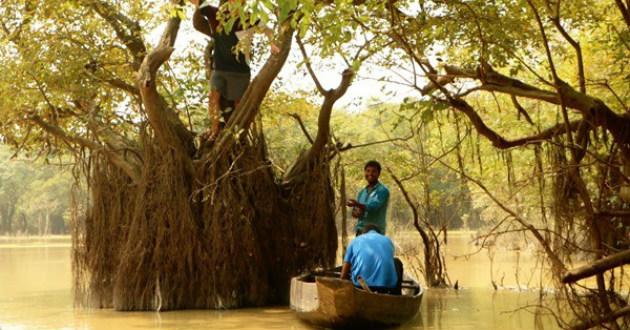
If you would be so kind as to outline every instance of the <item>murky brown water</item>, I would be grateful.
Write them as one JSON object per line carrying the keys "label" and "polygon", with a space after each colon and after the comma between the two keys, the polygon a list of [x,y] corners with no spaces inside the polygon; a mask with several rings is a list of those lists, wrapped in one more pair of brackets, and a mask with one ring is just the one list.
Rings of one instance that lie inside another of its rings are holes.
{"label": "murky brown water", "polygon": [[[110,310],[81,310],[72,308],[70,256],[70,245],[67,239],[48,241],[34,240],[20,241],[0,239],[0,330],[17,329],[312,329],[300,322],[288,308],[283,306],[229,311],[208,311],[204,310],[161,312],[117,312]],[[490,281],[491,266],[486,253],[478,254],[467,259],[461,258],[454,261],[452,255],[462,255],[473,251],[475,247],[468,244],[469,237],[462,235],[449,240],[449,269],[453,282],[457,278],[465,290],[426,290],[421,309],[417,317],[399,329],[557,329],[557,325],[548,318],[535,324],[534,314],[529,311],[510,312],[529,304],[535,304],[538,296],[537,291],[493,290]],[[537,268],[536,258],[525,252],[519,252],[502,250],[496,254],[492,270],[497,283],[505,272],[504,283],[505,287],[516,286],[515,268],[520,266],[523,273]],[[541,275],[534,270],[532,278]],[[520,278],[521,285],[528,282]]]}

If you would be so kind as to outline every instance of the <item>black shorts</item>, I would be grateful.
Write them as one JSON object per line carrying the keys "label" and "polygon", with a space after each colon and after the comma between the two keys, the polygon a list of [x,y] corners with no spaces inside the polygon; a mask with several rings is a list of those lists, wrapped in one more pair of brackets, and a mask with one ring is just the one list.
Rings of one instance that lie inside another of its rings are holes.
{"label": "black shorts", "polygon": [[210,87],[212,92],[220,92],[223,98],[230,101],[239,100],[241,99],[250,82],[251,75],[248,73],[233,72],[217,70],[213,70],[210,80]]}

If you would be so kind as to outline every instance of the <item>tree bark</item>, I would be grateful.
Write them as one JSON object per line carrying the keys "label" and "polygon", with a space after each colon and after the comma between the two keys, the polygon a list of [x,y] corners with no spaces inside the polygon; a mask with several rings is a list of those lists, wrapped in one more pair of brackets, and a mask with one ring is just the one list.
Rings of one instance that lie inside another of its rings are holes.
{"label": "tree bark", "polygon": [[[474,79],[482,81],[482,85],[472,90],[479,90],[504,93],[510,95],[539,100],[552,104],[559,105],[563,104],[569,108],[577,110],[595,127],[602,127],[609,131],[619,146],[626,161],[630,163],[630,125],[630,117],[626,115],[620,115],[614,112],[601,100],[580,92],[563,82],[558,88],[558,92],[547,91],[527,84],[513,78],[505,76],[493,70],[489,65],[485,65],[481,76],[481,68],[474,70],[461,68],[447,65],[445,69],[448,76]],[[454,99],[453,106],[465,112],[470,118],[472,108],[464,101],[460,99]],[[493,142],[498,139],[494,137]]]}
{"label": "tree bark", "polygon": [[562,279],[562,283],[573,283],[579,280],[595,275],[600,274],[611,269],[627,264],[630,264],[630,250],[626,250],[606,257],[585,266],[570,271],[565,274]]}

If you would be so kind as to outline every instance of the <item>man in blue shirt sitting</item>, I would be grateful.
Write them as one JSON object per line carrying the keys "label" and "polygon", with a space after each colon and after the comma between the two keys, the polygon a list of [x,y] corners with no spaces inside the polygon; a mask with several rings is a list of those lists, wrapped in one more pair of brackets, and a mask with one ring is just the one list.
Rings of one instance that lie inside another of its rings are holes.
{"label": "man in blue shirt sitting", "polygon": [[356,237],[350,244],[347,249],[343,262],[341,276],[342,279],[352,279],[355,286],[361,287],[358,278],[361,277],[365,282],[371,291],[379,293],[396,294],[401,294],[402,264],[399,260],[394,258],[394,246],[391,240],[380,233],[378,227],[372,224],[369,224],[364,227],[362,235]]}
{"label": "man in blue shirt sitting", "polygon": [[386,231],[386,216],[389,198],[389,189],[383,184],[378,181],[381,170],[381,165],[377,161],[373,160],[367,163],[364,167],[364,174],[368,185],[361,190],[358,195],[357,200],[349,199],[347,203],[347,207],[352,207],[352,216],[358,219],[355,229],[356,235],[359,235],[363,228],[368,224],[372,224],[377,226],[380,232],[384,235]]}

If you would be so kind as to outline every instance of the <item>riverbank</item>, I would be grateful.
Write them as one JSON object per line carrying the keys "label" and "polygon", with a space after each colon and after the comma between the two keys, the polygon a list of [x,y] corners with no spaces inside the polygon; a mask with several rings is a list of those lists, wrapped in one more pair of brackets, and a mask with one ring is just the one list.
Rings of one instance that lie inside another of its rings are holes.
{"label": "riverbank", "polygon": [[0,248],[17,248],[40,247],[71,247],[72,243],[72,239],[70,235],[52,235],[40,236],[34,235],[32,236],[0,236]]}

